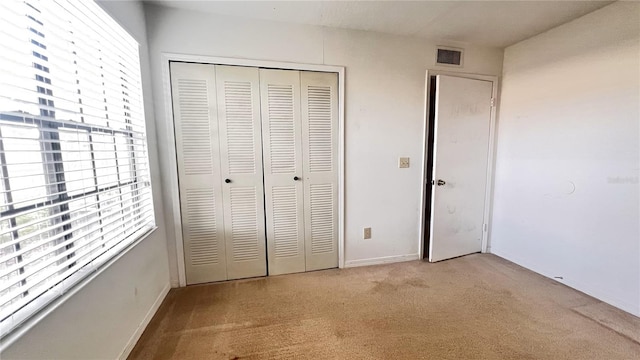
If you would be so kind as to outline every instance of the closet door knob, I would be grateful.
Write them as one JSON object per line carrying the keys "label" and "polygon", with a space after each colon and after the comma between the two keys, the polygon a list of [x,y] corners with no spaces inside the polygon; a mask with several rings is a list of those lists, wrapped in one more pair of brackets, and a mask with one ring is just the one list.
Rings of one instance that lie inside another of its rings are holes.
{"label": "closet door knob", "polygon": [[231,183],[231,180],[229,179],[225,179],[225,183]]}
{"label": "closet door knob", "polygon": [[294,181],[298,181],[300,178],[298,176],[294,176],[293,180],[294,178]]}

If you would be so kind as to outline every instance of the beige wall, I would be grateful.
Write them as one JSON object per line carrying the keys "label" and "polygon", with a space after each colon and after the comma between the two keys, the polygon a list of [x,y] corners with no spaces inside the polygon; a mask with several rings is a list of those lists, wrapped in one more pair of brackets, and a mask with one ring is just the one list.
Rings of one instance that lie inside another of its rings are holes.
{"label": "beige wall", "polygon": [[636,315],[640,315],[640,196],[639,185],[640,143],[640,3],[617,2],[571,22],[507,48],[505,52],[502,93],[500,105],[495,197],[491,236],[491,252],[559,281]]}

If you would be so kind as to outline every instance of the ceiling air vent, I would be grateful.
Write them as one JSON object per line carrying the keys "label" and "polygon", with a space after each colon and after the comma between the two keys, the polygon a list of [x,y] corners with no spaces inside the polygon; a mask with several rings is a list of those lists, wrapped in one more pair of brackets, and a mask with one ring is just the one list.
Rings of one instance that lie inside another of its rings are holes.
{"label": "ceiling air vent", "polygon": [[462,67],[463,63],[463,51],[462,49],[442,47],[438,47],[437,51],[436,60],[436,64],[451,66]]}

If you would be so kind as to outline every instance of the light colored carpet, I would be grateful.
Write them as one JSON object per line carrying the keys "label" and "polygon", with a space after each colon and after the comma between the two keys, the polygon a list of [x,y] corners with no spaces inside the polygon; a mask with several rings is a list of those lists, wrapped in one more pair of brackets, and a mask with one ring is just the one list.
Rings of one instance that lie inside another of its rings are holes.
{"label": "light colored carpet", "polygon": [[419,261],[341,270],[337,269],[203,285],[172,290],[131,354],[130,359],[530,359],[640,359],[640,319],[495,256],[477,254],[433,264]]}

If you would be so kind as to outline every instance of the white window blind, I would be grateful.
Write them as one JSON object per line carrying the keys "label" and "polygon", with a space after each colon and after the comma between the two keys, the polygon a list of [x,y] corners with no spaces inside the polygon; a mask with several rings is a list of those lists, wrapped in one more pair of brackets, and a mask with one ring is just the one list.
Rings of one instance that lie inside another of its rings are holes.
{"label": "white window blind", "polygon": [[1,0],[0,6],[0,170],[0,336],[4,336],[155,226],[143,115],[138,43],[93,1],[69,0]]}

